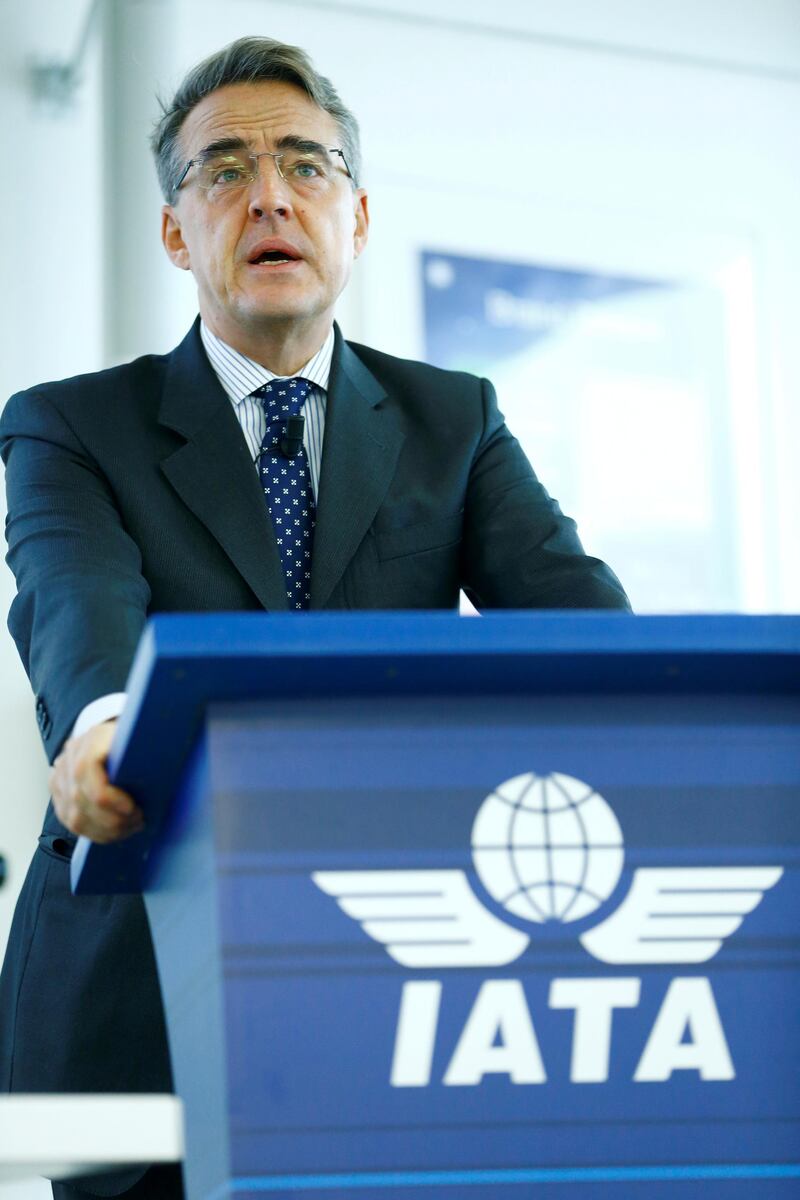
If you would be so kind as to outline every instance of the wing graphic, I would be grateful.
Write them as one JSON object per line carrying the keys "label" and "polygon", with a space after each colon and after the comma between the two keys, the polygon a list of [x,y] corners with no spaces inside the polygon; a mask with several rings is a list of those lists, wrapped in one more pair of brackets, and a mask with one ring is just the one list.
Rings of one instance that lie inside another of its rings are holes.
{"label": "wing graphic", "polygon": [[367,934],[384,945],[391,958],[407,967],[501,966],[512,962],[528,947],[529,937],[501,921],[483,907],[470,888],[465,873],[460,870],[362,871],[319,871],[311,873],[314,883],[324,892],[334,897],[345,914],[359,921]]}
{"label": "wing graphic", "polygon": [[630,890],[621,904],[610,917],[581,936],[579,941],[596,959],[609,964],[656,963],[695,963],[707,961],[716,954],[725,939],[737,930],[746,914],[758,906],[765,891],[775,885],[783,874],[783,867],[705,867],[701,868],[641,868],[636,870]]}

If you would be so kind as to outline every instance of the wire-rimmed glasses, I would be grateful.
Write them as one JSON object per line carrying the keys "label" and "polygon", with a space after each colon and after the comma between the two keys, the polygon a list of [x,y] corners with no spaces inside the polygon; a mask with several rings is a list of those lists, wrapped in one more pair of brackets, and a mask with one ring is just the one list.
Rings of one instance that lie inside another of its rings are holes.
{"label": "wire-rimmed glasses", "polygon": [[251,153],[244,148],[212,149],[186,163],[173,191],[178,192],[192,167],[197,167],[196,183],[212,196],[225,194],[248,186],[259,176],[259,158],[268,157],[273,158],[279,176],[295,190],[312,194],[327,191],[341,172],[335,156],[341,159],[347,177],[353,178],[343,151],[339,148],[327,148],[316,143],[300,143],[296,146],[276,152]]}

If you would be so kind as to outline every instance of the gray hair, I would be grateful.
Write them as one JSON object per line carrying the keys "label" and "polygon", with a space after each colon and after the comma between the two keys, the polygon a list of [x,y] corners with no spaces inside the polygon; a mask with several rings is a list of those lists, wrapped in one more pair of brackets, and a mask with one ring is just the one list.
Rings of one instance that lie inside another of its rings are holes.
{"label": "gray hair", "polygon": [[183,80],[169,106],[161,101],[162,113],[153,130],[150,140],[162,192],[167,203],[172,203],[176,183],[185,164],[179,142],[179,133],[184,121],[193,108],[208,95],[229,84],[274,81],[291,83],[299,87],[322,109],[337,121],[346,160],[356,187],[361,173],[361,157],[358,122],[352,112],[343,104],[331,82],[315,70],[308,55],[300,48],[267,38],[249,37],[239,39],[195,66]]}

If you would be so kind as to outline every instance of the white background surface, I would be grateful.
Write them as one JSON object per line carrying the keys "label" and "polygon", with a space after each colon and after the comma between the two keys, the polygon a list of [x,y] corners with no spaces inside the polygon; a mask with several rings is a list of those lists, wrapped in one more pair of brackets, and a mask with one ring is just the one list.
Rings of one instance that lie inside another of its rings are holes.
{"label": "white background surface", "polygon": [[[142,1162],[173,1162],[181,1159],[184,1147],[181,1103],[173,1096],[84,1096],[0,1096],[0,1196],[8,1200],[30,1200],[51,1194],[49,1184],[41,1178],[24,1178],[41,1169],[51,1177],[65,1179],[98,1168]],[[2,1180],[17,1177],[13,1183]]]}
{"label": "white background surface", "polygon": [[34,1179],[26,1181],[9,1183],[0,1183],[0,1200],[52,1200],[52,1190],[48,1182],[42,1179]]}

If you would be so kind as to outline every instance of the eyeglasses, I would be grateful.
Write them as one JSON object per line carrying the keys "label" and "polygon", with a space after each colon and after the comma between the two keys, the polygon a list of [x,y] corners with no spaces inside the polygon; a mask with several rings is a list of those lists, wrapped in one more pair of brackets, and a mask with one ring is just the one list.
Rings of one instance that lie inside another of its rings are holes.
{"label": "eyeglasses", "polygon": [[296,148],[278,152],[261,152],[255,155],[242,150],[209,153],[187,162],[173,190],[177,194],[192,167],[197,167],[196,183],[211,195],[222,195],[248,186],[259,177],[259,158],[271,157],[281,178],[295,190],[305,194],[323,193],[330,189],[340,171],[334,156],[339,156],[347,176],[355,183],[342,149],[317,147],[313,149]]}

